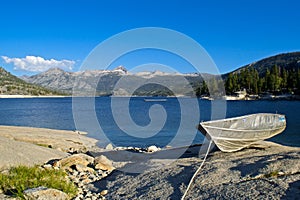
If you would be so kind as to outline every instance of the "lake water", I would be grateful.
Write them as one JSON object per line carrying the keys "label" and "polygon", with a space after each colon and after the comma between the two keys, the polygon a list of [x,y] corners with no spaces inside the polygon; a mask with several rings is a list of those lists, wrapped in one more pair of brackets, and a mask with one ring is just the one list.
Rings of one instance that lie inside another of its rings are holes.
{"label": "lake water", "polygon": [[[73,130],[77,129],[89,132],[90,136],[101,140],[100,145],[105,145],[108,141],[117,146],[134,146],[145,147],[151,145],[164,146],[168,145],[175,146],[179,146],[194,143],[202,143],[204,137],[196,130],[196,126],[199,121],[206,121],[211,119],[212,102],[210,101],[186,98],[167,98],[167,101],[157,102],[146,102],[143,97],[125,98],[114,98],[114,106],[112,106],[112,98],[108,97],[96,97],[92,107],[86,105],[92,99],[86,98],[76,98],[78,107],[74,118],[72,110],[72,98],[35,98],[13,99],[0,99],[0,125],[26,126],[69,130]],[[226,117],[233,117],[247,114],[264,112],[285,114],[287,119],[287,128],[283,133],[269,140],[283,144],[300,147],[300,118],[299,114],[300,108],[300,101],[227,101],[225,111]],[[159,124],[159,129],[155,130],[157,126],[151,126],[151,119],[149,116],[149,109],[154,121],[158,119],[154,124]],[[196,101],[200,116],[194,116],[196,108],[192,106]],[[123,110],[128,102],[129,117]],[[126,119],[131,118],[134,126]],[[98,126],[92,123],[96,119]],[[187,109],[181,110],[182,106]],[[92,117],[95,112],[95,119]],[[181,118],[185,119],[184,123]]]}

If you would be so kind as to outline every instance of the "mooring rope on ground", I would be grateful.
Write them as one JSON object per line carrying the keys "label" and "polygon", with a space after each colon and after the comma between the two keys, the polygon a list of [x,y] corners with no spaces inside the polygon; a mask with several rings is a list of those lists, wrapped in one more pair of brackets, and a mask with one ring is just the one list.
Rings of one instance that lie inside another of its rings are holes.
{"label": "mooring rope on ground", "polygon": [[194,180],[196,176],[203,166],[209,153],[212,142],[212,140],[210,140],[207,151],[206,153],[203,161],[197,170],[192,177],[185,192],[182,197],[181,200],[184,200]]}

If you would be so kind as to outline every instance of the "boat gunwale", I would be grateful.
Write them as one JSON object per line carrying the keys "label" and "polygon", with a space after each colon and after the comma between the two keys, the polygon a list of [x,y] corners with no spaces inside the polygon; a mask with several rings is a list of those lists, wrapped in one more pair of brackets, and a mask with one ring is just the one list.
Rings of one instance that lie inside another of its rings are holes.
{"label": "boat gunwale", "polygon": [[200,124],[203,128],[207,127],[213,129],[221,130],[230,131],[239,132],[243,132],[247,131],[248,132],[255,132],[270,131],[281,128],[286,127],[286,124],[285,126],[281,126],[277,128],[269,129],[253,129],[255,130],[251,129],[233,129],[220,127],[212,126],[203,125],[201,122]]}
{"label": "boat gunwale", "polygon": [[[272,137],[278,134],[279,133],[276,133],[272,134],[266,137],[257,138],[253,139],[253,138],[248,139],[238,138],[227,138],[223,137],[213,136],[210,135],[210,137],[214,140],[220,140],[235,141],[251,141],[255,142],[256,141],[260,141],[271,138]],[[279,128],[278,130],[280,130]]]}
{"label": "boat gunwale", "polygon": [[243,118],[246,118],[257,115],[275,115],[282,116],[286,117],[285,116],[284,114],[280,114],[274,113],[276,114],[270,113],[257,113],[255,114],[251,114],[240,116],[227,118],[223,119],[213,120],[201,122],[200,124],[204,123],[208,123],[219,122],[231,120],[235,120]]}

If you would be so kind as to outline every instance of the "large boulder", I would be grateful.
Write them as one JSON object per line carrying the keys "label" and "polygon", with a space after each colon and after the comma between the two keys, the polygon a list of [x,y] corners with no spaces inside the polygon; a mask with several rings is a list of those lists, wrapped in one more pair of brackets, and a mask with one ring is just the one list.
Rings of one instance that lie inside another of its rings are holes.
{"label": "large boulder", "polygon": [[96,157],[94,161],[94,165],[95,169],[98,169],[111,171],[115,169],[113,166],[112,161],[107,158],[107,157],[103,155],[99,155],[101,156]]}
{"label": "large boulder", "polygon": [[75,154],[68,157],[61,159],[56,165],[61,168],[63,169],[67,169],[73,166],[77,168],[76,166],[85,167],[89,166],[87,165],[92,165],[94,162],[94,158],[85,154]]}
{"label": "large boulder", "polygon": [[149,146],[146,150],[149,154],[150,153],[156,152],[160,150],[160,148],[155,146],[156,145],[151,145],[153,146]]}

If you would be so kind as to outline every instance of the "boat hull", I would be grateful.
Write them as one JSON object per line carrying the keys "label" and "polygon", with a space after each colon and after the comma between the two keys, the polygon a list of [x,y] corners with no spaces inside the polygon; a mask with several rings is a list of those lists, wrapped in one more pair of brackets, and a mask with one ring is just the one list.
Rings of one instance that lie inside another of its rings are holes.
{"label": "boat hull", "polygon": [[210,139],[212,139],[216,145],[221,151],[226,152],[232,152],[240,150],[258,141],[264,140],[272,137],[284,131],[286,126],[286,121],[284,115],[274,114],[267,114],[263,113],[259,114],[248,115],[240,117],[204,122],[200,123],[198,129]]}

